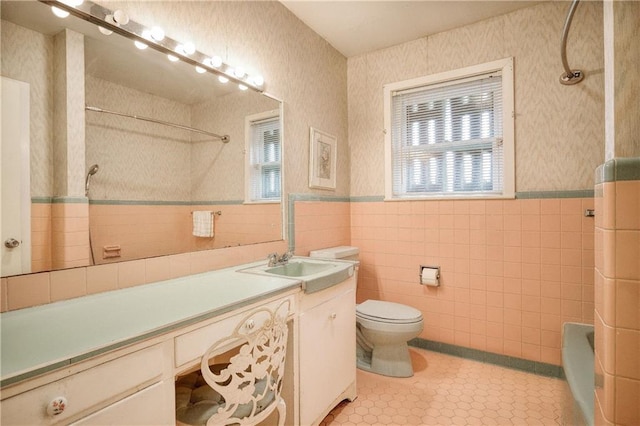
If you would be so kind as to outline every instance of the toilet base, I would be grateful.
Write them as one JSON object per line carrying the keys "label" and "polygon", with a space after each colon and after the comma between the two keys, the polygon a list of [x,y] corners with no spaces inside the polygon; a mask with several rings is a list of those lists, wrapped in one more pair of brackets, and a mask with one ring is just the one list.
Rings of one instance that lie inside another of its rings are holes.
{"label": "toilet base", "polygon": [[407,343],[402,343],[393,345],[376,345],[372,351],[367,351],[360,347],[357,351],[357,367],[362,370],[391,377],[409,377],[413,376],[413,369]]}

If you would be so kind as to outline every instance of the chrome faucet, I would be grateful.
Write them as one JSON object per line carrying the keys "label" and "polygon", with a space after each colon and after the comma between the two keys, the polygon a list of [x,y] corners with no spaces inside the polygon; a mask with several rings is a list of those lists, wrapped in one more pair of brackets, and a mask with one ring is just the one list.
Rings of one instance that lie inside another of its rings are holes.
{"label": "chrome faucet", "polygon": [[290,250],[282,254],[282,256],[278,257],[278,253],[276,252],[269,254],[267,258],[268,260],[268,266],[271,267],[279,265],[283,265],[287,264],[290,259],[294,256],[293,250]]}

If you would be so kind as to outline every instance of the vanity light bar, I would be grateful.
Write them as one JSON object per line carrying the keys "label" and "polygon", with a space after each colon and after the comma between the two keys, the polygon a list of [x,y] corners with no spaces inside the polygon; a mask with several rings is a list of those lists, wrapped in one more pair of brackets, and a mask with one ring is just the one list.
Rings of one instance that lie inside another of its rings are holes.
{"label": "vanity light bar", "polygon": [[220,80],[231,81],[260,93],[264,93],[263,82],[262,78],[258,76],[254,77],[245,74],[238,78],[231,66],[223,62],[217,67],[213,67],[210,56],[196,50],[190,55],[177,47],[185,45],[165,35],[161,40],[156,40],[152,37],[143,36],[149,33],[150,29],[130,19],[124,24],[117,24],[107,19],[108,15],[112,17],[115,12],[93,2],[86,0],[81,5],[73,6],[60,0],[37,0],[45,4],[68,12],[72,15],[110,31],[117,33],[136,42],[144,44],[162,53],[178,58],[184,62],[200,68],[219,76]]}

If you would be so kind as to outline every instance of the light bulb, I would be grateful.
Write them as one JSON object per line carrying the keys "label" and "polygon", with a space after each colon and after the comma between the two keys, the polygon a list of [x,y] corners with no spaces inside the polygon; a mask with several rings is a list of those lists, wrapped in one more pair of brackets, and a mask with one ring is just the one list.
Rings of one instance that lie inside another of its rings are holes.
{"label": "light bulb", "polygon": [[262,86],[264,83],[264,78],[260,75],[258,75],[253,77],[253,81],[256,86]]}
{"label": "light bulb", "polygon": [[213,56],[211,59],[211,65],[216,68],[219,68],[222,64],[222,58],[219,56]]}
{"label": "light bulb", "polygon": [[195,53],[195,46],[193,43],[189,42],[188,42],[183,45],[184,52],[189,55]]}
{"label": "light bulb", "polygon": [[58,17],[61,18],[65,18],[69,16],[69,12],[66,11],[54,6],[52,6],[51,9],[53,14]]}
{"label": "light bulb", "polygon": [[244,91],[248,89],[248,87],[247,86],[243,84],[239,84],[238,86],[240,90]]}
{"label": "light bulb", "polygon": [[167,56],[170,61],[172,62],[176,62],[180,59],[179,58],[173,55],[169,54]]}
{"label": "light bulb", "polygon": [[148,46],[148,45],[139,41],[134,41],[134,44],[138,49],[143,50],[147,48]]}
{"label": "light bulb", "polygon": [[83,2],[83,0],[60,0],[61,2],[70,6],[75,7],[80,6]]}
{"label": "light bulb", "polygon": [[178,44],[178,45],[175,50],[178,53],[182,55],[190,55],[194,53],[195,51],[195,46],[191,43],[186,43],[184,44]]}
{"label": "light bulb", "polygon": [[218,80],[222,83],[226,83],[230,80],[229,79],[223,76],[218,76]]}
{"label": "light bulb", "polygon": [[234,74],[237,78],[242,79],[246,74],[243,68],[239,67],[234,70]]}
{"label": "light bulb", "polygon": [[103,34],[108,36],[112,34],[114,32],[112,31],[100,26],[98,26],[99,31]]}
{"label": "light bulb", "polygon": [[195,70],[199,73],[201,74],[206,72],[206,69],[203,68],[199,66],[195,66]]}
{"label": "light bulb", "polygon": [[129,21],[129,17],[128,16],[124,11],[120,10],[116,10],[113,14],[112,16],[114,21],[119,25],[127,25]]}
{"label": "light bulb", "polygon": [[161,41],[164,39],[165,35],[164,30],[157,26],[155,26],[151,28],[150,33],[151,38],[156,41]]}

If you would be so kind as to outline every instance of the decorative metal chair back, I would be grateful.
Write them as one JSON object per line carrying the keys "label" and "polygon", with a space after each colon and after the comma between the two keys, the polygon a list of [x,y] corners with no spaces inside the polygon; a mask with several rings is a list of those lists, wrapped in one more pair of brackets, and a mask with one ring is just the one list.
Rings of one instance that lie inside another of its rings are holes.
{"label": "decorative metal chair back", "polygon": [[[204,353],[201,362],[202,378],[211,389],[205,389],[209,394],[206,399],[191,406],[198,415],[187,414],[185,418],[211,415],[206,422],[206,426],[235,424],[242,425],[254,425],[265,419],[277,408],[279,425],[284,425],[286,406],[281,394],[283,380],[288,332],[287,321],[289,310],[289,301],[284,301],[273,311],[262,307],[248,315],[240,322],[231,335],[216,342]],[[209,360],[239,346],[239,352],[231,358],[228,364],[209,366]],[[178,421],[194,424],[200,423],[182,420],[178,414]]]}

